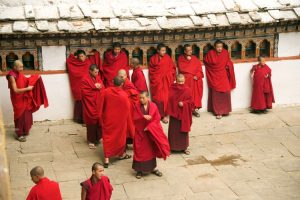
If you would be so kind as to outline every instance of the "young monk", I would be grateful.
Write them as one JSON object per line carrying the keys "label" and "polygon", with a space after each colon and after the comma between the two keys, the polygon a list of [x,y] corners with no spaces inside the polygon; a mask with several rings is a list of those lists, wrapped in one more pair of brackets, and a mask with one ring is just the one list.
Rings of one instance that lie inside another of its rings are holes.
{"label": "young monk", "polygon": [[202,65],[200,61],[196,56],[192,55],[192,46],[189,44],[185,44],[184,47],[184,54],[179,56],[178,58],[177,65],[179,73],[183,74],[185,78],[185,84],[191,89],[194,102],[194,106],[193,115],[197,117],[200,117],[199,109],[202,107],[203,84],[202,78],[204,77],[202,70]]}
{"label": "young monk", "polygon": [[114,42],[112,46],[113,49],[106,52],[104,57],[103,68],[104,83],[106,87],[110,87],[114,86],[113,81],[114,77],[117,76],[118,71],[121,69],[127,70],[126,71],[126,72],[129,77],[129,73],[128,58],[126,52],[121,49],[121,44],[117,42]]}
{"label": "young monk", "polygon": [[80,85],[83,78],[88,75],[89,68],[92,64],[96,64],[101,71],[101,61],[99,52],[95,50],[92,51],[90,55],[87,56],[85,51],[83,50],[76,50],[78,51],[74,54],[70,54],[70,55],[66,61],[68,70],[71,89],[72,94],[75,101],[74,104],[74,121],[78,123],[83,123],[82,99],[82,98]]}
{"label": "young monk", "polygon": [[80,184],[82,188],[81,195],[81,200],[110,200],[112,195],[113,188],[108,177],[104,175],[104,170],[101,164],[96,162],[92,166],[92,174],[90,178]]}
{"label": "young monk", "polygon": [[50,180],[48,178],[44,177],[44,171],[42,167],[38,166],[33,168],[30,172],[31,177],[32,181],[36,184],[34,187],[32,187],[26,199],[27,200],[62,200],[62,199],[58,183]]}
{"label": "young monk", "polygon": [[166,115],[167,104],[168,102],[169,89],[172,83],[174,82],[175,78],[176,70],[175,65],[171,58],[167,53],[167,47],[162,43],[161,43],[157,45],[157,54],[153,55],[150,60],[149,71],[150,85],[150,89],[153,102],[157,105],[160,114],[162,118],[162,122],[164,123],[168,123],[168,119]]}
{"label": "young monk", "polygon": [[81,86],[82,101],[83,111],[83,118],[86,125],[87,131],[87,140],[89,143],[89,148],[93,149],[97,148],[94,145],[98,143],[101,138],[101,129],[99,126],[99,113],[97,104],[99,103],[100,97],[100,93],[104,90],[104,86],[101,79],[100,79],[98,66],[94,64],[92,64],[89,69],[89,75],[88,75],[82,79]]}
{"label": "young monk", "polygon": [[185,84],[185,76],[179,73],[176,78],[176,83],[172,84],[169,94],[169,99],[167,112],[170,116],[170,120],[168,132],[168,138],[171,150],[174,151],[181,151],[188,155],[190,154],[188,149],[189,143],[189,135],[190,129],[192,122],[192,112],[194,109],[194,103],[191,89]]}
{"label": "young monk", "polygon": [[143,173],[147,173],[151,172],[157,176],[161,177],[163,175],[159,170],[155,169],[157,165],[156,162],[156,158],[161,158],[166,159],[166,157],[170,155],[170,147],[166,136],[163,131],[162,127],[160,123],[160,115],[156,105],[154,103],[150,102],[148,93],[144,91],[145,92],[140,93],[140,102],[135,105],[134,115],[134,119],[136,130],[134,141],[134,155],[132,167],[137,173],[135,177],[139,179],[142,177]]}
{"label": "young monk", "polygon": [[122,78],[116,76],[113,80],[115,87],[111,87],[107,88],[101,93],[99,102],[99,108],[100,116],[99,118],[102,129],[103,146],[104,156],[104,167],[107,168],[109,164],[109,158],[114,157],[119,157],[120,160],[126,159],[130,159],[132,157],[125,153],[126,145],[127,131],[128,125],[130,118],[130,102],[126,93],[122,89],[124,82]]}
{"label": "young monk", "polygon": [[265,63],[265,58],[259,55],[258,60],[258,64],[253,66],[250,73],[251,73],[251,77],[253,81],[252,97],[251,102],[251,108],[254,113],[266,113],[267,109],[271,109],[272,107],[272,103],[274,103],[275,102],[271,78],[271,70]]}
{"label": "young monk", "polygon": [[223,115],[227,115],[232,111],[231,104],[231,91],[235,86],[235,82],[233,66],[232,62],[230,60],[229,55],[227,50],[223,48],[223,41],[217,40],[214,44],[214,48],[207,53],[204,58],[204,62],[206,69],[206,73],[207,81],[209,89],[208,104],[208,111],[215,114],[217,119],[221,119]]}
{"label": "young monk", "polygon": [[138,58],[132,58],[131,64],[133,71],[132,75],[131,76],[131,80],[134,85],[139,92],[145,91],[149,91],[148,90],[145,77],[142,68],[140,66],[140,62]]}

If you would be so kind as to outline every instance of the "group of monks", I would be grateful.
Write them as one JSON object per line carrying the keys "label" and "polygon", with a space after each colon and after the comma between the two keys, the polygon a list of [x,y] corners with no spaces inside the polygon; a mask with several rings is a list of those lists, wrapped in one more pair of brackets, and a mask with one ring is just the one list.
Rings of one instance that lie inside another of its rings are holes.
{"label": "group of monks", "polygon": [[[165,159],[169,156],[171,151],[182,152],[189,155],[189,134],[192,123],[192,116],[200,117],[199,110],[202,106],[203,80],[202,62],[193,54],[192,46],[188,44],[184,45],[184,54],[179,56],[176,65],[167,53],[167,47],[161,43],[157,45],[157,53],[150,58],[149,67],[150,88],[149,92],[146,81],[139,59],[133,57],[130,64],[126,52],[122,50],[120,43],[113,43],[112,49],[105,52],[102,64],[99,51],[93,50],[87,54],[84,50],[79,50],[67,58],[67,66],[72,94],[74,99],[74,121],[84,124],[87,130],[87,141],[90,149],[95,149],[97,144],[102,143],[104,155],[103,165],[96,163],[92,166],[92,177],[81,184],[82,188],[82,199],[110,199],[112,188],[107,177],[103,175],[103,170],[110,165],[110,158],[116,157],[120,160],[130,159],[132,156],[126,153],[127,146],[133,143],[133,159],[132,167],[136,172],[136,178],[140,179],[145,173],[152,173],[157,176],[162,176],[162,172],[156,169],[156,157]],[[24,142],[32,124],[32,113],[38,110],[41,105],[48,106],[47,95],[40,75],[34,75],[28,78],[22,74],[23,65],[20,61],[16,61],[13,68],[7,75],[13,107],[17,139]],[[231,112],[231,92],[236,86],[233,63],[222,41],[217,40],[214,45],[214,49],[209,50],[203,59],[209,91],[208,104],[208,111],[213,112],[218,120],[227,115]],[[266,113],[266,110],[272,108],[274,97],[271,80],[271,69],[265,64],[265,60],[261,55],[258,59],[258,64],[253,66],[250,73],[253,81],[253,88],[251,106],[253,113]],[[31,172],[32,180],[37,184],[28,195],[28,200],[39,199],[37,193],[44,191],[46,196],[52,187],[55,192],[58,186],[43,176],[43,171],[41,167],[36,167]],[[161,123],[169,123],[168,138],[164,133]],[[62,199],[60,194],[51,199]],[[131,80],[129,74],[130,67],[132,71]],[[53,185],[49,186],[46,190],[46,185]]]}

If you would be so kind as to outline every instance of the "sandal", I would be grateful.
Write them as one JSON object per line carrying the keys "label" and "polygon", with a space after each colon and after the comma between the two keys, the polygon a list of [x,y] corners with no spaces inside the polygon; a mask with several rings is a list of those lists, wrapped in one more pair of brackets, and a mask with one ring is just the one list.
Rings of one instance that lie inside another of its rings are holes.
{"label": "sandal", "polygon": [[163,173],[158,170],[155,170],[151,172],[153,173],[153,174],[159,177],[162,177],[163,174],[161,174]]}
{"label": "sandal", "polygon": [[110,163],[103,163],[103,167],[106,168],[108,168],[109,164]]}
{"label": "sandal", "polygon": [[165,124],[169,124],[167,123],[169,122],[167,118],[163,118],[161,121]]}
{"label": "sandal", "polygon": [[26,142],[26,137],[24,136],[19,136],[21,137],[16,137],[16,139],[20,142]]}
{"label": "sandal", "polygon": [[222,117],[222,115],[218,115],[217,114],[216,119],[221,119]]}
{"label": "sandal", "polygon": [[136,178],[139,179],[143,178],[142,177],[142,172],[137,172],[136,174]]}
{"label": "sandal", "polygon": [[190,151],[188,150],[184,150],[183,153],[187,155],[190,155]]}
{"label": "sandal", "polygon": [[122,160],[129,159],[133,156],[126,154],[125,156],[121,157],[119,157],[119,160]]}
{"label": "sandal", "polygon": [[91,143],[88,144],[88,145],[90,149],[96,149],[96,148],[95,144]]}
{"label": "sandal", "polygon": [[193,111],[192,114],[196,117],[200,117],[200,115],[197,111]]}

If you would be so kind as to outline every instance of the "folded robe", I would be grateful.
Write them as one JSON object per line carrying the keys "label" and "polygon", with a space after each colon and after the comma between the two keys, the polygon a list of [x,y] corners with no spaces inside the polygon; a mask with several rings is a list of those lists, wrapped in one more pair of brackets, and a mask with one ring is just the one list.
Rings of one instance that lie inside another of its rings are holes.
{"label": "folded robe", "polygon": [[87,192],[85,200],[110,200],[112,195],[113,188],[108,177],[106,176],[102,176],[100,180],[97,183],[93,184],[92,185],[91,178],[81,183],[81,186],[84,187]]}
{"label": "folded robe", "polygon": [[134,85],[139,92],[146,91],[148,92],[148,90],[145,78],[143,71],[139,66],[138,68],[134,69],[133,68],[133,72],[131,76],[131,80]]}

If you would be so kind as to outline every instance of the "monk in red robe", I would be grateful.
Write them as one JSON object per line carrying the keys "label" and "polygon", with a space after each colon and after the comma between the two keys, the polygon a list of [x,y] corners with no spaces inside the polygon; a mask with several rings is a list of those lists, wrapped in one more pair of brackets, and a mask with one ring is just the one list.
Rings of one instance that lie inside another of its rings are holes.
{"label": "monk in red robe", "polygon": [[223,48],[223,41],[217,40],[214,45],[214,49],[210,50],[204,57],[204,62],[206,69],[206,73],[207,81],[209,89],[208,104],[208,111],[215,114],[217,119],[221,119],[223,115],[229,115],[232,109],[231,106],[231,91],[235,85],[235,80],[233,66],[231,60],[230,62],[229,54],[227,50]]}
{"label": "monk in red robe", "polygon": [[168,123],[168,119],[166,115],[167,104],[168,102],[169,89],[172,83],[174,82],[175,78],[176,70],[175,65],[170,56],[166,53],[167,49],[167,48],[164,44],[160,43],[159,45],[158,43],[157,49],[158,53],[152,56],[150,60],[149,71],[150,85],[150,89],[153,102],[157,105],[160,114],[162,118],[162,122],[164,123]]}
{"label": "monk in red robe", "polygon": [[122,69],[126,70],[127,75],[129,76],[129,67],[128,58],[126,52],[121,49],[121,44],[117,42],[113,43],[113,49],[106,52],[104,56],[103,69],[103,74],[105,87],[110,87],[114,86],[113,81],[119,70]]}
{"label": "monk in red robe", "polygon": [[62,200],[62,198],[59,187],[58,183],[50,180],[48,178],[44,177],[44,171],[42,167],[38,166],[33,168],[30,172],[31,177],[32,181],[36,184],[30,191],[26,199],[27,200]]}
{"label": "monk in red robe", "polygon": [[136,178],[140,179],[144,173],[148,173],[150,172],[161,178],[162,174],[159,170],[155,169],[157,165],[156,162],[156,158],[161,158],[166,159],[170,154],[170,148],[167,137],[163,131],[162,127],[160,123],[160,115],[156,105],[149,100],[149,96],[147,92],[142,92],[140,95],[140,103],[135,105],[134,116],[136,131],[134,139],[134,155],[132,167],[137,173]]}
{"label": "monk in red robe", "polygon": [[274,103],[275,102],[272,84],[271,77],[271,70],[265,63],[265,58],[259,55],[258,60],[258,64],[253,66],[251,70],[251,75],[253,82],[252,96],[251,103],[251,108],[254,113],[266,113],[267,109],[271,109],[272,107],[272,103]]}
{"label": "monk in red robe", "polygon": [[14,63],[13,69],[9,71],[6,77],[8,81],[8,86],[10,90],[10,95],[14,113],[14,122],[16,130],[16,139],[21,142],[25,142],[30,130],[33,123],[32,113],[38,110],[43,103],[45,108],[48,107],[48,101],[44,85],[40,76],[38,75],[33,75],[29,78],[25,77],[22,72],[23,68],[23,63],[17,59]]}
{"label": "monk in red robe", "polygon": [[75,101],[74,104],[74,121],[80,123],[84,123],[83,121],[82,100],[81,89],[80,84],[81,86],[81,81],[84,77],[88,75],[90,65],[92,64],[96,64],[100,70],[101,72],[101,61],[99,52],[95,50],[92,51],[90,55],[86,55],[85,51],[81,50],[77,50],[77,51],[74,55],[72,54],[68,57],[67,62],[66,60],[68,70],[71,89],[72,94]]}
{"label": "monk in red robe", "polygon": [[193,115],[197,117],[200,117],[199,109],[202,107],[203,85],[203,83],[202,79],[204,76],[202,70],[202,65],[200,61],[196,56],[192,55],[192,46],[188,44],[187,44],[185,45],[184,46],[184,54],[179,56],[178,58],[177,65],[179,73],[183,74],[185,78],[185,84],[191,89],[194,102],[194,106]]}
{"label": "monk in red robe", "polygon": [[131,80],[134,85],[139,92],[145,91],[149,91],[148,90],[145,77],[142,68],[140,67],[140,63],[138,58],[132,58],[131,64],[133,71],[132,75],[131,76]]}
{"label": "monk in red robe", "polygon": [[99,126],[99,112],[97,104],[99,103],[100,97],[100,93],[104,90],[104,86],[101,79],[100,79],[98,66],[94,64],[92,64],[89,69],[89,75],[88,75],[82,79],[81,86],[82,101],[83,109],[83,118],[86,125],[87,131],[87,140],[89,143],[89,148],[94,149],[95,149],[95,144],[98,144],[100,139],[101,139],[101,129]]}
{"label": "monk in red robe", "polygon": [[80,184],[82,188],[81,196],[81,200],[110,200],[112,195],[113,188],[108,177],[104,175],[104,170],[101,164],[96,162],[92,166],[92,175],[89,179],[85,181]]}
{"label": "monk in red robe", "polygon": [[170,117],[169,127],[168,132],[168,138],[171,150],[174,151],[181,151],[188,155],[190,154],[188,149],[189,143],[189,134],[192,122],[192,113],[194,109],[194,103],[191,89],[185,84],[185,76],[181,74],[177,74],[176,82],[171,86],[169,94],[169,99],[167,112]]}
{"label": "monk in red robe", "polygon": [[102,128],[103,148],[105,160],[104,161],[104,167],[107,168],[109,164],[109,158],[114,157],[119,157],[120,160],[126,159],[130,159],[132,157],[126,153],[126,141],[127,135],[128,123],[130,123],[130,102],[128,98],[127,93],[122,89],[124,82],[122,78],[116,76],[113,80],[115,87],[111,87],[107,88],[101,93],[100,98],[99,110],[100,114],[99,121],[100,119],[100,125]]}

